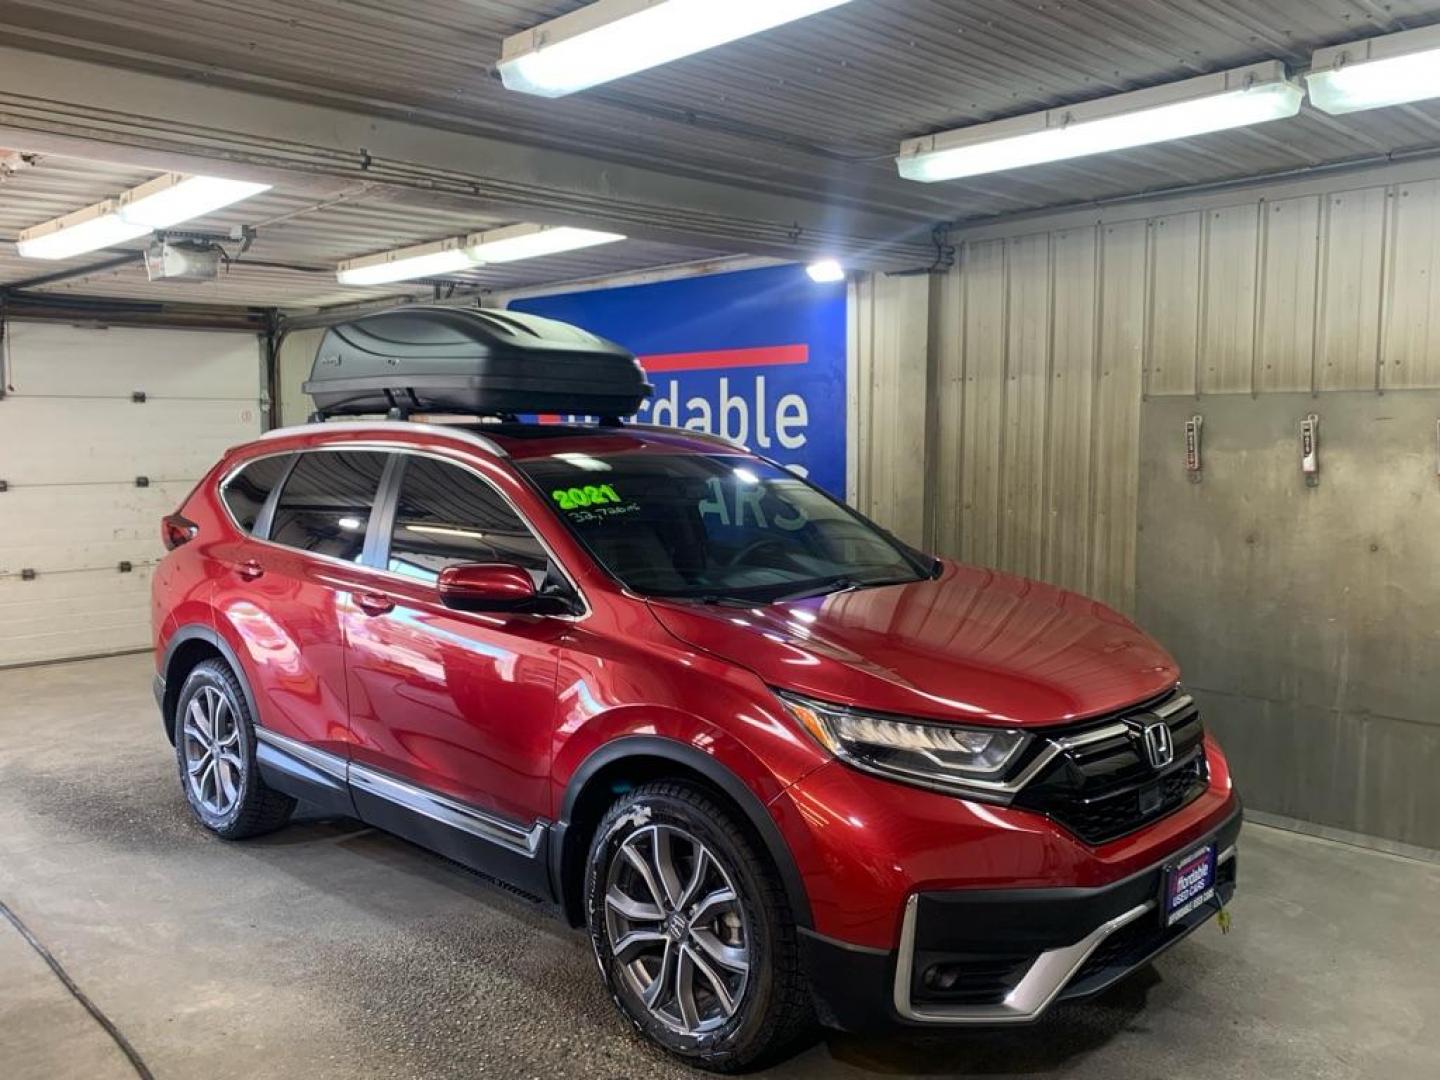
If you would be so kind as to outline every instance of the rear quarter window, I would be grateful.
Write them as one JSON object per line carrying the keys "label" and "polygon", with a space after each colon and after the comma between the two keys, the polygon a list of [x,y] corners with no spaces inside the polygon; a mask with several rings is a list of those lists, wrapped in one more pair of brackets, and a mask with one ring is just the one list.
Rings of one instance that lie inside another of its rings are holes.
{"label": "rear quarter window", "polygon": [[237,524],[247,533],[253,532],[261,512],[271,492],[283,477],[293,455],[282,454],[258,459],[244,466],[222,486],[221,496]]}
{"label": "rear quarter window", "polygon": [[382,472],[389,457],[388,452],[317,449],[302,453],[286,480],[277,502],[268,535],[271,542],[348,562],[361,561],[368,525]]}

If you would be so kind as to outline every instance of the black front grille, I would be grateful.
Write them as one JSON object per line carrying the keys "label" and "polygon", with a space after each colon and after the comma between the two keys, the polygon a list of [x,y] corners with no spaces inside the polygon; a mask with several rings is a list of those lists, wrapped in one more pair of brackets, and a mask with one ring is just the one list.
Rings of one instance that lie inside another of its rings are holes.
{"label": "black front grille", "polygon": [[[1191,703],[1165,717],[1173,745],[1173,762],[1158,770],[1148,762],[1142,746],[1143,723],[1156,721],[1152,710],[1168,708],[1164,700],[1097,721],[1049,733],[1051,738],[1072,743],[1015,796],[1013,805],[1044,813],[1090,844],[1099,844],[1121,837],[1179,809],[1203,792],[1209,780],[1203,746],[1203,729],[1197,708]],[[1123,729],[1095,740],[1086,737],[1113,728]]]}

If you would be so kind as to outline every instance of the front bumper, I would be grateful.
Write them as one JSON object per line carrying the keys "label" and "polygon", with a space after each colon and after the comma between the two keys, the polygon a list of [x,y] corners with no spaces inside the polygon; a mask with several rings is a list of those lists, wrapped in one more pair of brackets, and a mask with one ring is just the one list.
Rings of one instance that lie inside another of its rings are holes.
{"label": "front bumper", "polygon": [[[1202,906],[1173,926],[1163,927],[1157,911],[1164,866],[1177,852],[1116,882],[1092,888],[955,889],[912,893],[906,901],[897,950],[859,948],[809,933],[803,936],[821,1018],[834,1026],[856,1031],[889,1026],[1000,1025],[1036,1021],[1054,1002],[1098,994],[1181,940],[1215,913],[1215,905]],[[1219,852],[1215,891],[1223,904],[1234,894],[1238,858],[1235,850],[1242,818],[1238,809],[1193,846],[1214,841]],[[922,978],[931,969],[953,975],[953,983],[942,991]]]}

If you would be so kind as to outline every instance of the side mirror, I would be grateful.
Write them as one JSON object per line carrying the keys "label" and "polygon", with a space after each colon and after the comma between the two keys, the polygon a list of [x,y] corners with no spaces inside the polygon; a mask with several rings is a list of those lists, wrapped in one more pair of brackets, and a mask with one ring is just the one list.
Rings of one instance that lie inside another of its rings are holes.
{"label": "side mirror", "polygon": [[467,563],[447,567],[438,575],[437,586],[441,602],[451,609],[473,612],[496,612],[515,611],[532,606],[538,597],[530,572],[517,565],[506,563]]}

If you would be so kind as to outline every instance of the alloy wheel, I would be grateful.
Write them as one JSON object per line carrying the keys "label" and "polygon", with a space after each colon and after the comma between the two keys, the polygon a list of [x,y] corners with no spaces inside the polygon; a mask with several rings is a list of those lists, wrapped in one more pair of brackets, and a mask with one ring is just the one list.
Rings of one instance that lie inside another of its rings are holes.
{"label": "alloy wheel", "polygon": [[222,692],[213,686],[202,686],[191,699],[186,710],[182,732],[187,784],[193,800],[211,814],[222,818],[231,812],[240,798],[243,772],[238,721],[235,710]]}
{"label": "alloy wheel", "polygon": [[744,910],[729,874],[714,852],[690,833],[676,826],[655,824],[636,830],[624,840],[609,864],[604,902],[607,940],[625,981],[646,1009],[664,1025],[681,1034],[698,1035],[725,1025],[740,1006],[749,978],[751,937]]}

